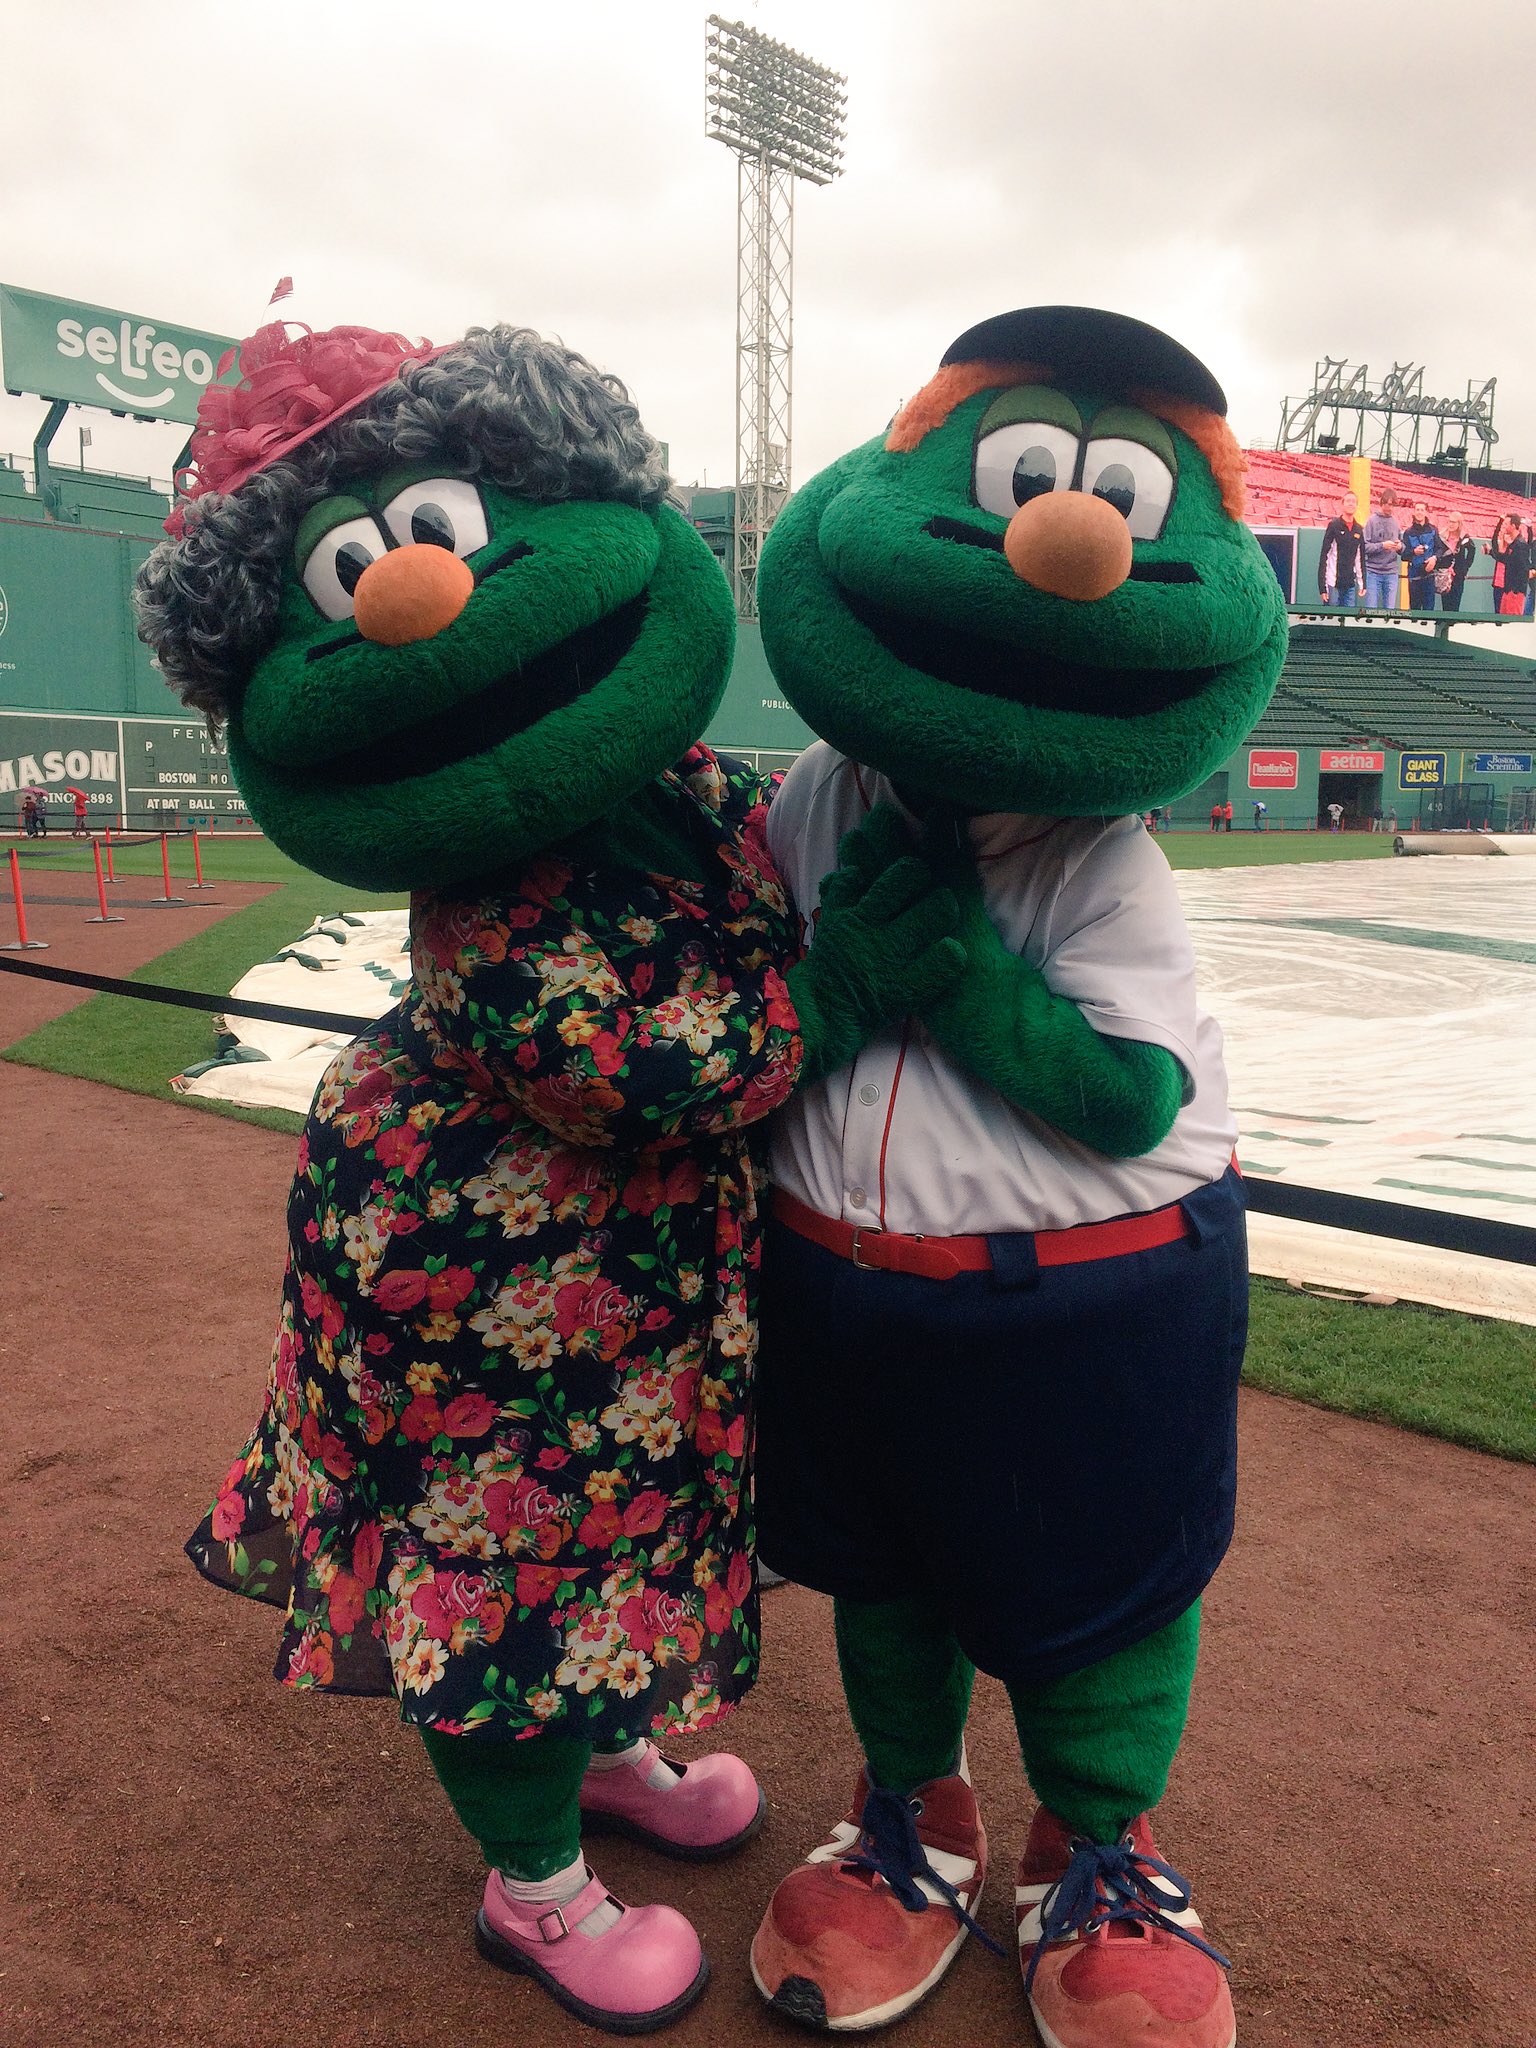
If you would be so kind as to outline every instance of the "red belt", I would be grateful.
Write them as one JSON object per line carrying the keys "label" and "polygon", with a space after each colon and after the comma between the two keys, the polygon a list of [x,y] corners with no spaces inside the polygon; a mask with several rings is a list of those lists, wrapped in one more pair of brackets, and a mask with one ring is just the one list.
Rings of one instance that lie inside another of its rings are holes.
{"label": "red belt", "polygon": [[[784,1191],[774,1191],[773,1213],[792,1230],[863,1269],[894,1272],[946,1280],[960,1273],[992,1270],[993,1261],[987,1237],[910,1235],[856,1226],[824,1215]],[[1140,1215],[1032,1234],[1036,1257],[1041,1267],[1082,1263],[1125,1255],[1178,1241],[1187,1235],[1187,1222],[1180,1203]]]}

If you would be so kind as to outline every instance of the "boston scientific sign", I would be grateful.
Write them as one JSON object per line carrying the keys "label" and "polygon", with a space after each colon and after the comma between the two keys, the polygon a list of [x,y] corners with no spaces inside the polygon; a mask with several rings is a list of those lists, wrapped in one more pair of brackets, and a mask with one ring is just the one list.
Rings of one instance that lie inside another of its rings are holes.
{"label": "boston scientific sign", "polygon": [[[8,392],[193,424],[202,390],[215,380],[221,358],[234,344],[232,339],[106,308],[0,285],[0,352]],[[225,377],[232,382],[237,373],[232,364]]]}

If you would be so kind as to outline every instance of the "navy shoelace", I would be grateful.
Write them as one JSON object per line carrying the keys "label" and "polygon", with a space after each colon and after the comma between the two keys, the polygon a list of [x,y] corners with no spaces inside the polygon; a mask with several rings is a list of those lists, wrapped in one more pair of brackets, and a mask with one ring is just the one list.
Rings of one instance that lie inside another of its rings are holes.
{"label": "navy shoelace", "polygon": [[864,1803],[858,1845],[842,1861],[846,1867],[865,1869],[882,1878],[908,1912],[925,1911],[933,1902],[920,1888],[917,1879],[925,1879],[940,1892],[963,1926],[995,1954],[1002,1956],[1005,1951],[981,1928],[962,1903],[956,1889],[932,1868],[916,1828],[917,1804],[885,1789],[871,1785]]}
{"label": "navy shoelace", "polygon": [[1049,1944],[1081,1933],[1093,1935],[1117,1922],[1139,1923],[1164,1929],[1207,1955],[1225,1970],[1231,1968],[1229,1960],[1199,1935],[1168,1916],[1189,1909],[1192,1887],[1168,1864],[1157,1856],[1138,1851],[1129,1840],[1105,1844],[1074,1842],[1066,1872],[1041,1902],[1041,1931],[1024,1978],[1028,1992],[1041,1957]]}

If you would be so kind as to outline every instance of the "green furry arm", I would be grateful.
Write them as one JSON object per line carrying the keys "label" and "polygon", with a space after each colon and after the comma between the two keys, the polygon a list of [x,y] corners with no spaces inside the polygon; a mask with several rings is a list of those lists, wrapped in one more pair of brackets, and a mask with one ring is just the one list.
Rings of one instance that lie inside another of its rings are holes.
{"label": "green furry arm", "polygon": [[926,863],[911,854],[900,855],[882,870],[877,866],[886,849],[881,827],[866,824],[843,838],[839,866],[822,884],[814,941],[806,956],[785,976],[804,1048],[798,1082],[805,1086],[850,1063],[869,1038],[892,1021],[918,1010],[960,980],[966,957],[954,934],[959,910],[951,890],[936,886]]}
{"label": "green furry arm", "polygon": [[1040,971],[1007,951],[992,924],[974,877],[961,887],[960,937],[969,962],[966,977],[925,1009],[924,1020],[949,1055],[1016,1106],[1108,1157],[1135,1157],[1152,1150],[1167,1136],[1182,1102],[1184,1073],[1173,1056],[1159,1046],[1100,1035],[1074,1001],[1052,993]]}

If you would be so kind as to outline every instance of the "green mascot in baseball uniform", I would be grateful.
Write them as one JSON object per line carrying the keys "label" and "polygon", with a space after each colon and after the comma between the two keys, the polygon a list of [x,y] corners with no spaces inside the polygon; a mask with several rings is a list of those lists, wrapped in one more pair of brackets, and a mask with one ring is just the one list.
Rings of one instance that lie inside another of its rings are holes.
{"label": "green mascot in baseball uniform", "polygon": [[1243,460],[1210,371],[1164,333],[1108,312],[1049,306],[993,317],[962,336],[886,433],[831,465],[790,502],[762,554],[763,640],[781,687],[822,738],[794,765],[770,813],[770,844],[817,952],[889,861],[918,850],[959,897],[966,970],[778,1112],[759,1380],[759,1518],[765,1561],[834,1597],[840,1668],[865,1767],[846,1817],[776,1892],[752,1948],[755,1981],[775,2009],[819,2029],[862,2030],[899,2018],[936,1986],[972,1927],[988,1854],[962,1742],[975,1669],[1006,1684],[1037,1810],[1018,1872],[1017,1933],[1031,2009],[1047,2048],[1233,2048],[1235,2024],[1225,1968],[1149,1826],[1183,1730],[1196,1658],[1200,1597],[1232,1536],[1237,1380],[1246,1331],[1246,1237],[1217,1025],[1196,1006],[1193,956],[1168,867],[1139,816],[1196,787],[1252,729],[1281,672],[1288,622],[1278,582],[1241,517]]}
{"label": "green mascot in baseball uniform", "polygon": [[752,1837],[764,1807],[753,1773],[735,1756],[663,1759],[654,1742],[711,1726],[752,1686],[759,1658],[747,1444],[766,1115],[808,1078],[844,1066],[867,1035],[955,982],[959,901],[910,856],[827,921],[837,943],[808,961],[765,848],[763,792],[744,768],[696,744],[725,686],[735,631],[729,591],[704,541],[668,503],[661,455],[619,381],[530,330],[498,325],[442,349],[353,326],[317,333],[273,323],[243,344],[237,381],[206,392],[183,498],[139,581],[141,630],[186,701],[226,728],[239,786],[257,822],[292,857],[345,884],[411,890],[411,983],[398,1005],[336,1056],[315,1095],[290,1201],[288,1267],[265,1407],[188,1550],[207,1577],[282,1612],[278,1677],[301,1691],[393,1694],[490,1868],[474,1932],[483,1955],[536,1981],[587,2023],[629,2034],[665,2023],[700,1995],[707,1969],[695,1929],[669,1906],[622,1907],[585,1864],[583,1835],[617,1828],[674,1857],[712,1859]]}

